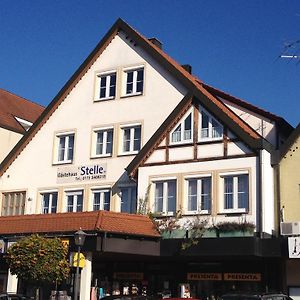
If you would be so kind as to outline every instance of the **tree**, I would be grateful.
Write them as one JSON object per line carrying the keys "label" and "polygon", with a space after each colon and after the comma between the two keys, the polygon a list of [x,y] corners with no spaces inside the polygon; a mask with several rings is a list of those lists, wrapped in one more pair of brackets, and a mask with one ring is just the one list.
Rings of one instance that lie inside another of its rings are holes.
{"label": "tree", "polygon": [[31,235],[31,236],[23,238],[18,241],[8,248],[6,259],[12,274],[17,275],[17,277],[27,282],[34,284],[37,288],[46,283],[53,283],[58,284],[68,277],[70,268],[67,258],[68,249],[59,238],[47,238],[37,235]]}

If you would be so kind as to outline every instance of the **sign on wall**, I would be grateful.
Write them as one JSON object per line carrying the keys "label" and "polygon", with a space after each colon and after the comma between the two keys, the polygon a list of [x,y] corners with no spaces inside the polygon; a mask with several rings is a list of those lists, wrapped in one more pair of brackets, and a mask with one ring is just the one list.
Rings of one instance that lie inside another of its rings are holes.
{"label": "sign on wall", "polygon": [[104,164],[85,165],[75,166],[69,166],[59,167],[57,170],[57,183],[69,183],[86,181],[101,180],[106,179],[106,163],[102,163]]}
{"label": "sign on wall", "polygon": [[224,280],[229,281],[261,281],[261,274],[259,273],[224,273]]}
{"label": "sign on wall", "polygon": [[288,244],[289,258],[300,258],[300,236],[296,236],[298,237],[289,237],[288,240]]}
{"label": "sign on wall", "polygon": [[222,279],[222,274],[220,273],[187,273],[187,280],[194,280],[203,281],[201,280],[208,281],[221,281]]}

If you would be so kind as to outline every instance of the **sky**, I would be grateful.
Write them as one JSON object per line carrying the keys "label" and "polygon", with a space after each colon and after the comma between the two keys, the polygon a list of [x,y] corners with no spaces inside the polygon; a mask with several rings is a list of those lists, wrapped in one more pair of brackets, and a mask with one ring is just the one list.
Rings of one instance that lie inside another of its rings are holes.
{"label": "sky", "polygon": [[[300,122],[300,59],[286,59],[278,57],[283,53],[285,45],[300,39],[300,0],[294,0],[144,0],[53,0],[49,1],[39,0],[0,0],[0,88],[4,89],[45,106],[47,106],[119,17],[146,37],[157,37],[163,44],[163,50],[181,64],[190,64],[194,75],[206,83],[282,117],[294,127]],[[300,53],[300,48],[290,48],[288,54]]]}

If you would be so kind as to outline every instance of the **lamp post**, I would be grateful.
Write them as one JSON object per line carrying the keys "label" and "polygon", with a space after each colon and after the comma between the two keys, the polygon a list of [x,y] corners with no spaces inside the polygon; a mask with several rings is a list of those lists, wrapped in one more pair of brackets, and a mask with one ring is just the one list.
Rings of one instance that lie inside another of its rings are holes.
{"label": "lamp post", "polygon": [[74,300],[78,300],[79,292],[79,284],[80,286],[79,279],[79,272],[80,258],[80,254],[81,248],[84,244],[86,235],[86,233],[80,229],[76,232],[74,233],[74,237],[75,245],[78,246],[77,251],[77,262],[75,279],[74,296]]}

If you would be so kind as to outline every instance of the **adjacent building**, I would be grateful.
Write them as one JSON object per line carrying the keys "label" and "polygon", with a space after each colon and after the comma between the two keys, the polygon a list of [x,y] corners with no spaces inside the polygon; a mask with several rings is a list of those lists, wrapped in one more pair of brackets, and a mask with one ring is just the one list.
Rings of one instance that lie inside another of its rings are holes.
{"label": "adjacent building", "polygon": [[[215,296],[233,289],[248,290],[254,289],[269,290],[282,288],[282,279],[277,275],[282,269],[281,240],[277,238],[277,213],[279,208],[275,199],[274,169],[271,160],[271,153],[282,145],[293,129],[285,120],[206,84],[192,74],[190,66],[178,64],[162,50],[162,44],[156,39],[147,39],[120,19],[112,27],[45,110],[41,116],[1,165],[0,205],[1,209],[0,235],[7,243],[23,233],[7,231],[7,226],[1,225],[14,220],[27,220],[25,215],[53,220],[81,216],[83,225],[78,220],[77,226],[96,234],[92,248],[85,249],[88,253],[89,269],[83,269],[81,299],[86,299],[92,286],[110,294],[137,288],[155,292],[169,292],[175,295],[185,292],[198,297]],[[85,216],[100,210],[118,214],[109,219],[112,225],[118,220],[117,215],[122,215],[124,222],[136,213],[152,214],[162,223],[171,220],[184,235],[176,239],[162,239],[159,243],[154,232],[129,232],[118,229],[107,232],[84,227]],[[198,242],[183,250],[182,243],[190,239],[187,225],[200,220],[205,228],[218,230],[223,226],[242,226],[251,223],[252,235],[245,237],[208,237],[209,229]],[[147,245],[156,249],[153,243],[158,243],[161,250],[134,256],[134,247],[141,249]],[[97,245],[97,236],[107,239],[107,234],[114,239],[114,247],[102,248]],[[49,232],[69,236],[71,231],[62,227],[57,231],[49,227]],[[17,288],[16,279],[9,274],[8,286],[11,291]],[[129,252],[125,250],[124,239],[132,242]],[[122,254],[117,251],[118,244],[123,250]],[[43,227],[42,233],[47,233],[47,228]]]}

